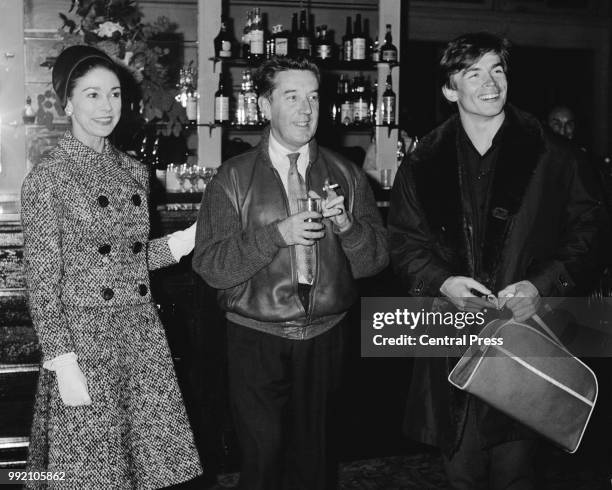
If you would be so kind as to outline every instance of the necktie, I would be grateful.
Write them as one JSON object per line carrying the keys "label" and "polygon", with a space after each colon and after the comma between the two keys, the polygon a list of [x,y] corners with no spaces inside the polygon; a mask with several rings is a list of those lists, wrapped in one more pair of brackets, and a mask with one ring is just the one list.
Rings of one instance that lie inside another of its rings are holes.
{"label": "necktie", "polygon": [[[287,178],[288,196],[291,214],[296,214],[298,211],[298,199],[307,197],[306,185],[297,168],[297,162],[299,157],[299,153],[292,153],[287,155],[289,159],[290,165]],[[308,284],[312,284],[315,264],[315,250],[314,246],[295,245],[295,248],[299,282]]]}

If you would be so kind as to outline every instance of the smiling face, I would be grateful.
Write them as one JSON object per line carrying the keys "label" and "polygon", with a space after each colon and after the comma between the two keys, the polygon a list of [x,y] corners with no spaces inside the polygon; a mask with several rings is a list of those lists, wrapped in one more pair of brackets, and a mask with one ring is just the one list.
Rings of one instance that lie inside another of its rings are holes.
{"label": "smiling face", "polygon": [[114,72],[102,67],[97,67],[90,70],[77,80],[66,106],[66,113],[71,114],[72,130],[75,137],[84,144],[93,148],[98,147],[102,139],[108,136],[118,123],[121,113],[121,91],[119,79]]}
{"label": "smiling face", "polygon": [[289,70],[277,72],[274,79],[274,88],[269,98],[260,96],[259,102],[261,111],[270,122],[271,132],[277,141],[289,150],[296,151],[313,138],[317,128],[319,113],[319,84],[315,75],[310,70]]}
{"label": "smiling face", "polygon": [[456,102],[462,119],[468,118],[475,122],[483,122],[503,116],[503,110],[506,102],[508,85],[505,71],[498,55],[493,52],[488,52],[470,66],[452,75],[451,80],[452,87],[444,86],[442,90],[445,97],[452,102]]}

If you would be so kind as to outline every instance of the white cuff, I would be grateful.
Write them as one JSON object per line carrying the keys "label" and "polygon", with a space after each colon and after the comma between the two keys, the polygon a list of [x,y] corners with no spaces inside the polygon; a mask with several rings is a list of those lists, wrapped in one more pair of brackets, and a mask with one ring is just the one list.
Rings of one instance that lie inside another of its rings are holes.
{"label": "white cuff", "polygon": [[74,352],[70,352],[57,356],[54,358],[43,363],[43,368],[48,369],[46,370],[54,371],[59,368],[72,364],[77,364],[77,356]]}
{"label": "white cuff", "polygon": [[193,250],[195,242],[196,222],[188,228],[175,232],[169,235],[168,236],[168,246],[173,256],[177,262],[184,256],[189,254]]}

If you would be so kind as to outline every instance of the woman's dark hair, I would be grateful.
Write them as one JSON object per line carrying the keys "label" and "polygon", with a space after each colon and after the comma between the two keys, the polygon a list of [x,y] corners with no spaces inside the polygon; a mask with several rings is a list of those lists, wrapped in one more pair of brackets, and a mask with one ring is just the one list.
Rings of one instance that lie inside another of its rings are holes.
{"label": "woman's dark hair", "polygon": [[263,62],[256,71],[254,79],[260,97],[264,97],[269,98],[275,86],[274,81],[277,73],[292,70],[303,70],[312,72],[320,84],[320,74],[318,66],[305,58],[294,58],[282,56],[276,56]]}
{"label": "woman's dark hair", "polygon": [[96,68],[104,68],[115,74],[120,81],[121,77],[117,65],[112,61],[101,58],[91,58],[76,66],[72,72],[66,88],[66,99],[69,99],[72,95],[74,89],[79,79],[86,75],[90,71]]}
{"label": "woman's dark hair", "polygon": [[443,85],[449,88],[454,88],[452,80],[453,75],[467,68],[475,63],[485,54],[491,52],[499,56],[503,69],[507,74],[508,70],[510,43],[508,40],[486,32],[480,32],[478,33],[470,33],[462,35],[448,43],[444,51],[439,64],[441,78]]}

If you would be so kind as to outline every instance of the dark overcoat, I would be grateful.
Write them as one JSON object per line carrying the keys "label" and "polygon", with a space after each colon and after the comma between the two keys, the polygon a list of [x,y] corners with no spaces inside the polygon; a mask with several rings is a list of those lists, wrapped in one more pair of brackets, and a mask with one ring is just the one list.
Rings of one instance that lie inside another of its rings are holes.
{"label": "dark overcoat", "polygon": [[[25,259],[30,311],[45,361],[68,352],[76,352],[81,369],[86,377],[92,402],[91,406],[67,407],[61,401],[54,373],[42,368],[37,390],[27,470],[65,472],[65,480],[50,482],[50,487],[82,489],[108,488],[119,489],[159,488],[193,478],[202,472],[163,328],[150,294],[149,271],[175,263],[165,238],[149,240],[148,172],[141,163],[117,151],[107,142],[103,153],[96,153],[67,132],[53,151],[27,175],[22,188],[22,216],[25,242]],[[32,483],[33,487],[47,487],[44,483]]]}
{"label": "dark overcoat", "polygon": [[[517,281],[530,280],[537,288],[541,296],[565,296],[580,293],[598,272],[598,256],[595,251],[602,222],[602,205],[576,153],[554,135],[547,133],[535,118],[512,107],[507,107],[499,153],[486,202],[483,238],[475,244],[472,205],[465,164],[458,155],[460,120],[457,114],[425,137],[418,147],[400,167],[393,188],[388,223],[392,265],[406,286],[408,296],[440,297],[440,285],[451,275],[471,276],[495,292]],[[469,396],[449,384],[447,376],[455,360],[443,358],[416,359],[404,425],[406,433],[419,441],[440,447],[449,455],[457,448],[467,413]],[[528,436],[527,429],[484,404],[479,403],[481,438],[487,446]]]}

